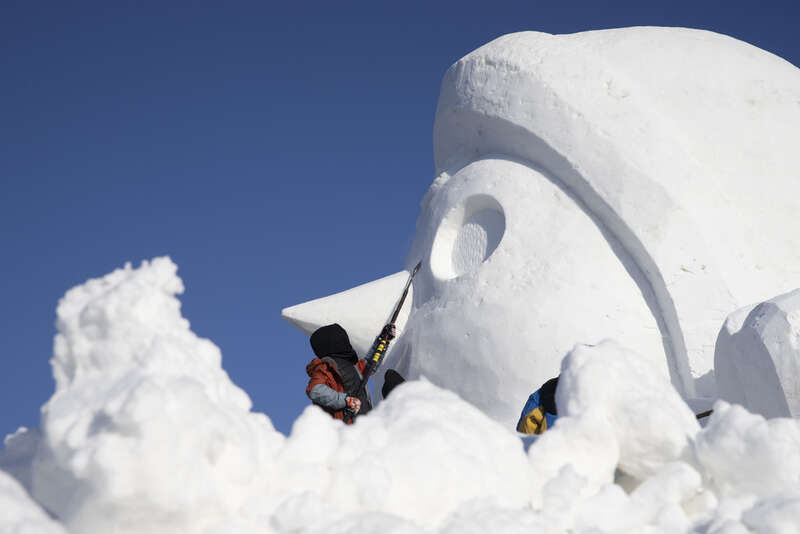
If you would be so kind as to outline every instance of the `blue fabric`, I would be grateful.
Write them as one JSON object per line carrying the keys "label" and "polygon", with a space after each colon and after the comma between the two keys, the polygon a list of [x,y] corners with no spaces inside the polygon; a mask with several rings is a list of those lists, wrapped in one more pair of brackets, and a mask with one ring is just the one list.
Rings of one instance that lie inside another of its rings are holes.
{"label": "blue fabric", "polygon": [[547,429],[552,428],[553,425],[558,417],[558,415],[549,413],[550,412],[545,412],[545,418],[547,422]]}
{"label": "blue fabric", "polygon": [[[539,389],[530,395],[521,413],[517,426],[518,427],[525,417],[531,412],[542,405],[541,400],[541,389]],[[552,427],[558,417],[558,415],[545,411],[545,418],[548,429]]]}
{"label": "blue fabric", "polygon": [[540,390],[536,390],[535,392],[530,395],[526,403],[523,408],[520,416],[518,420],[517,427],[521,424],[525,417],[532,411],[541,405],[540,396]]}

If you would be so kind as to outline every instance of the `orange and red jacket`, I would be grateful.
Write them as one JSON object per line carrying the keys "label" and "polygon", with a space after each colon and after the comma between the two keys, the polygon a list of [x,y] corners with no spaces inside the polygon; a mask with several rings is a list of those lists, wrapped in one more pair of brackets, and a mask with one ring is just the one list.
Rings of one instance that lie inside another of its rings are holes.
{"label": "orange and red jacket", "polygon": [[[332,360],[325,358],[315,358],[307,365],[306,370],[310,378],[306,391],[307,396],[316,385],[323,384],[338,392],[346,393],[340,376]],[[344,420],[344,409],[335,410],[319,404],[315,403],[336,419]],[[363,376],[367,362],[361,358],[356,364],[359,373]]]}

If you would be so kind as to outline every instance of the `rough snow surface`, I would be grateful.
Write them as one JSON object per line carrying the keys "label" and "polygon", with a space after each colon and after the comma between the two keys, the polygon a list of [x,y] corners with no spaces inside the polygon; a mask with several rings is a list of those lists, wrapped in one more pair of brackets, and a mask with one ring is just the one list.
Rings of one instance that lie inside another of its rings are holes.
{"label": "rough snow surface", "polygon": [[736,311],[726,320],[717,340],[715,359],[715,368],[720,398],[743,405],[751,411],[770,417],[800,416],[800,290],[796,290],[754,306],[750,306]]}
{"label": "rough snow surface", "polygon": [[[653,474],[666,463],[683,455],[691,438],[700,428],[694,415],[652,363],[612,341],[605,341],[594,347],[578,346],[566,356],[557,393],[558,413],[567,417],[604,423],[619,448],[618,466],[627,473],[641,479]],[[651,409],[657,403],[659,410]]]}
{"label": "rough snow surface", "polygon": [[258,471],[283,440],[264,415],[249,413],[250,400],[243,391],[231,383],[221,366],[221,352],[211,341],[195,336],[180,313],[180,304],[175,295],[184,290],[174,265],[168,258],[159,258],[135,270],[129,266],[70,290],[58,305],[56,341],[52,363],[57,386],[53,396],[42,409],[42,437],[33,464],[32,495],[74,531],[112,531],[112,527],[170,532],[225,516],[242,505],[242,495],[262,482]]}
{"label": "rough snow surface", "polygon": [[53,364],[59,385],[44,409],[41,431],[21,429],[8,438],[0,459],[0,468],[22,479],[23,485],[0,472],[0,533],[256,533],[356,533],[613,532],[795,532],[800,503],[800,426],[795,419],[765,419],[722,401],[703,430],[657,364],[613,341],[577,346],[563,358],[557,401],[563,414],[554,427],[526,448],[511,427],[498,423],[455,394],[424,380],[405,383],[353,426],[346,426],[309,405],[286,437],[275,431],[266,416],[250,412],[247,396],[227,379],[217,347],[192,333],[175,296],[183,288],[171,260],[160,258],[134,269],[129,266],[69,291],[58,307],[58,334]]}

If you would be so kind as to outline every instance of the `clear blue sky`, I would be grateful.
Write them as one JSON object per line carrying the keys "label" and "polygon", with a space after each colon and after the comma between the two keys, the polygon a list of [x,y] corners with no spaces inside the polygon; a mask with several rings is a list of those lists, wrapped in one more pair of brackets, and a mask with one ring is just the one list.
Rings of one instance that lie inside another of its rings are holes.
{"label": "clear blue sky", "polygon": [[558,33],[637,25],[685,26],[712,30],[740,38],[800,65],[797,2],[595,2],[525,2],[284,2],[68,2],[4,1],[0,11],[0,437],[20,426],[38,426],[40,408],[55,388],[49,366],[57,301],[68,288],[131,262],[168,254],[179,266],[186,288],[182,309],[197,334],[211,339],[222,349],[224,369],[253,399],[255,410],[267,413],[283,433],[306,405],[304,367],[311,355],[307,338],[279,318],[282,307],[339,291],[402,269],[421,200],[433,177],[432,126],[441,76],[455,60],[499,35],[526,29]]}

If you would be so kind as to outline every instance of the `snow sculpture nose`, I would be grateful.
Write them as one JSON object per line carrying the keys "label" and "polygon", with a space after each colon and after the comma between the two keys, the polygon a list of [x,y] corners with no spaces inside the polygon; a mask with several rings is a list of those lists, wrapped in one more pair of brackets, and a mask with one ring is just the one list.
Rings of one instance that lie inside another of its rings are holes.
{"label": "snow sculpture nose", "polygon": [[[360,356],[364,355],[381,329],[388,321],[409,276],[408,270],[396,273],[329,296],[320,298],[282,309],[282,316],[287,322],[309,335],[322,326],[333,323],[339,323],[347,332],[353,347]],[[405,303],[399,314],[396,324],[398,332],[401,332],[408,319],[413,297],[413,286],[411,286]]]}

